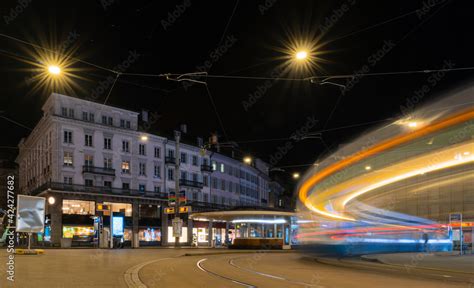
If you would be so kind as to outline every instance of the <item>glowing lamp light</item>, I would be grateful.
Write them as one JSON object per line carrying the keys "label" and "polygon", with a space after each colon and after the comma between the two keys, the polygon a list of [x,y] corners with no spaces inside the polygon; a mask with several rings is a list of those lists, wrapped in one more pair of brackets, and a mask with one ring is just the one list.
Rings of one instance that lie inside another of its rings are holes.
{"label": "glowing lamp light", "polygon": [[295,173],[294,172],[292,176],[293,178],[294,179],[299,179],[300,178],[300,174],[296,172]]}
{"label": "glowing lamp light", "polygon": [[416,122],[412,122],[414,121],[408,123],[408,127],[412,128],[416,128],[418,125],[418,123]]}
{"label": "glowing lamp light", "polygon": [[143,136],[142,135],[140,139],[143,141],[147,141],[148,140],[148,136],[144,135]]}
{"label": "glowing lamp light", "polygon": [[48,198],[48,202],[51,206],[52,205],[55,203],[55,198],[51,196]]}
{"label": "glowing lamp light", "polygon": [[49,74],[50,73],[55,75],[59,75],[61,73],[61,69],[58,66],[52,65],[48,67]]}
{"label": "glowing lamp light", "polygon": [[369,171],[370,169],[371,171],[372,167],[368,165],[366,167],[365,165],[365,170]]}
{"label": "glowing lamp light", "polygon": [[244,157],[243,161],[245,162],[243,163],[250,164],[251,164],[252,160],[252,158],[248,156],[246,157]]}
{"label": "glowing lamp light", "polygon": [[298,51],[295,56],[297,60],[303,60],[307,58],[308,54],[306,51]]}

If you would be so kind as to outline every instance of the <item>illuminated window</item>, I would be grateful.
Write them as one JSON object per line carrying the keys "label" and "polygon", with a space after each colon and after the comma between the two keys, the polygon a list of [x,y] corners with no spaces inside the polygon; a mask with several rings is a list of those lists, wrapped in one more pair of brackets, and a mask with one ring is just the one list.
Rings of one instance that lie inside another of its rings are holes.
{"label": "illuminated window", "polygon": [[71,152],[64,152],[64,157],[63,164],[66,166],[73,166],[73,153]]}
{"label": "illuminated window", "polygon": [[[123,214],[127,217],[131,217],[132,215],[132,204],[124,203],[120,203],[104,202],[104,204],[111,205],[112,209],[112,212],[117,213],[125,213]],[[107,213],[107,212],[103,214],[111,215]]]}
{"label": "illuminated window", "polygon": [[68,214],[87,215],[95,215],[95,202],[93,201],[71,200],[63,200],[63,207],[62,205],[63,214]]}
{"label": "illuminated window", "polygon": [[129,174],[130,172],[130,162],[128,161],[122,161],[121,168],[122,169],[122,173]]}

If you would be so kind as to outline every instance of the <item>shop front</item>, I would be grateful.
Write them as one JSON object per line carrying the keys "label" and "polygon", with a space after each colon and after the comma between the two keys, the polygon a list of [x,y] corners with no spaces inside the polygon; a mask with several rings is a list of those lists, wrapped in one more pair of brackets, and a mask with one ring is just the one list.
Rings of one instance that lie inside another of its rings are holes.
{"label": "shop front", "polygon": [[290,238],[291,217],[295,214],[291,212],[256,210],[237,210],[233,211],[203,212],[190,214],[194,224],[193,232],[196,236],[198,245],[207,245],[213,247],[226,246],[237,249],[288,249],[291,247]]}

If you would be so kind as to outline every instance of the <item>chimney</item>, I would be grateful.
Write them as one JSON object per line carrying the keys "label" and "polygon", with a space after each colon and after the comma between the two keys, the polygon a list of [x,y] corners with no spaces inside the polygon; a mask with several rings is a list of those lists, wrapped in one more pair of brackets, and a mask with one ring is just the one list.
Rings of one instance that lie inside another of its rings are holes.
{"label": "chimney", "polygon": [[142,121],[147,123],[149,121],[148,116],[148,111],[144,110],[142,110],[141,113],[141,119]]}
{"label": "chimney", "polygon": [[181,132],[185,134],[187,134],[187,125],[185,124],[181,124],[180,127]]}

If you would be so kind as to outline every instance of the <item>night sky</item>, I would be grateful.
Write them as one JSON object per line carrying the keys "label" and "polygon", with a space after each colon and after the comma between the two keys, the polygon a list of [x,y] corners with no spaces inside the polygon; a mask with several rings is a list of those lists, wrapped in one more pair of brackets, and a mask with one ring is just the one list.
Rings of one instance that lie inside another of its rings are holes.
{"label": "night sky", "polygon": [[[118,0],[88,1],[1,1],[1,33],[57,50],[62,49],[80,59],[108,68],[130,73],[162,74],[167,73],[188,73],[206,70],[210,75],[258,77],[295,77],[401,71],[474,66],[473,51],[473,2],[436,0],[414,1],[285,1],[281,0],[233,1],[122,1]],[[189,85],[156,77],[120,76],[106,103],[137,111],[143,108],[158,116],[149,131],[166,136],[181,123],[186,123],[190,134],[207,138],[213,130],[219,132],[221,142],[236,141],[242,150],[271,162],[276,166],[289,166],[311,163],[329,149],[334,149],[365,131],[383,123],[386,119],[400,115],[401,110],[423,85],[430,84],[430,90],[419,97],[416,106],[433,100],[471,81],[473,74],[472,70],[442,74],[433,86],[428,78],[432,74],[413,74],[355,78],[350,83],[343,79],[332,79],[336,83],[348,85],[344,94],[338,86],[312,84],[308,81],[277,81],[256,79],[194,78],[206,82],[215,105],[214,109],[205,85],[196,83]],[[52,90],[48,88],[34,89],[35,81],[28,81],[34,73],[28,61],[37,61],[42,51],[0,36],[0,58],[1,84],[0,109],[3,115],[28,127],[34,127],[41,116],[40,107]],[[97,101],[103,103],[109,90],[97,88],[114,74],[77,61],[70,68],[75,77],[73,89],[61,92],[81,98],[88,98],[93,92]],[[318,45],[317,54],[321,59],[307,71],[291,71],[279,74],[279,68],[286,64],[285,46],[294,39]],[[29,134],[29,130],[0,118],[2,157],[15,158],[18,141]],[[303,126],[314,132],[322,131],[322,139],[299,140],[289,137],[302,131]],[[246,105],[257,90],[261,95],[252,106]],[[304,167],[284,168],[289,172],[304,171]],[[275,157],[280,148],[288,150],[282,157]],[[117,67],[127,59],[131,60],[129,65]],[[223,122],[220,126],[216,112]]]}

